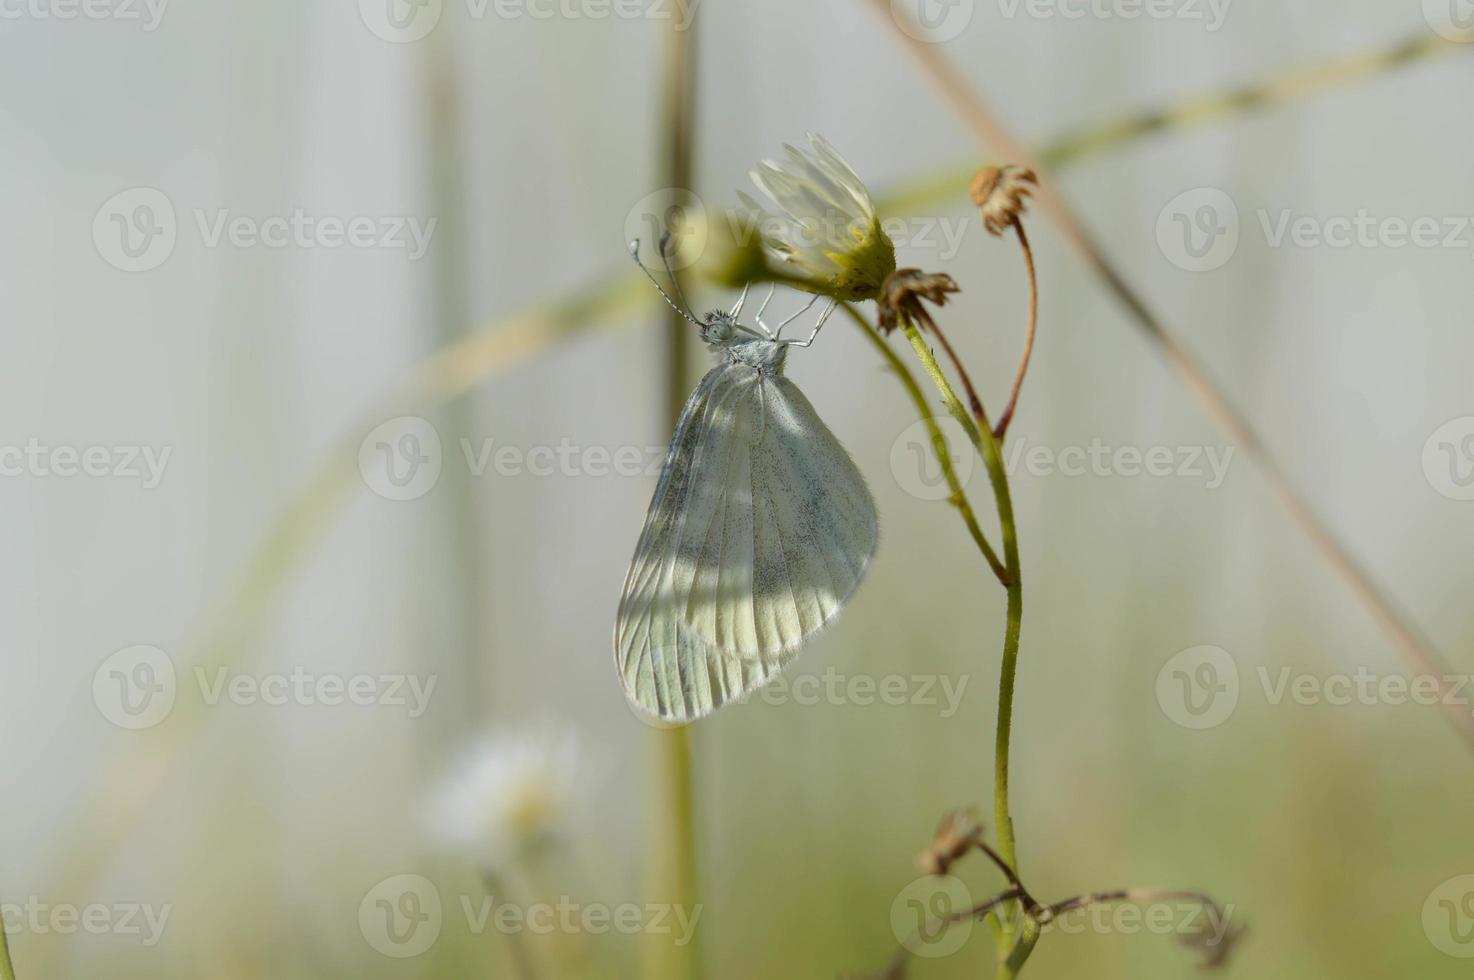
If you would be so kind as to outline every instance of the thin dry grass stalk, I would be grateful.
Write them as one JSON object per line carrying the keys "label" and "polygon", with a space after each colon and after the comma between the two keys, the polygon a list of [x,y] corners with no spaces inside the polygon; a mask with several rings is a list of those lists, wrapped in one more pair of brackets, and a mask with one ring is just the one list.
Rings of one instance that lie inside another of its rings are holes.
{"label": "thin dry grass stalk", "polygon": [[[678,727],[653,731],[656,798],[647,847],[650,901],[694,909],[698,902],[699,882],[697,856],[694,773],[690,727]],[[673,21],[664,38],[662,133],[664,160],[663,187],[689,188],[693,186],[694,115],[695,108],[694,69],[696,33],[693,25],[678,26]],[[689,388],[690,325],[674,310],[665,311],[665,410],[672,428],[679,416]],[[695,941],[681,947],[654,933],[645,940],[643,974],[655,980],[692,980],[699,975],[699,953]]]}
{"label": "thin dry grass stalk", "polygon": [[[902,29],[889,2],[874,0],[898,44],[913,56],[930,80],[984,148],[1021,162],[1039,176],[1037,200],[1067,241],[1129,312],[1134,322],[1167,359],[1169,365],[1248,460],[1260,471],[1278,503],[1393,641],[1398,650],[1418,673],[1435,677],[1443,695],[1453,695],[1453,672],[1426,636],[1366,570],[1290,480],[1251,421],[1186,348],[1110,260],[1060,192],[1044,164],[1010,133],[987,104],[937,46],[917,40]],[[1440,697],[1445,716],[1470,747],[1474,749],[1474,715],[1463,710],[1453,696]],[[1435,50],[1437,45],[1419,45],[1416,50]]]}

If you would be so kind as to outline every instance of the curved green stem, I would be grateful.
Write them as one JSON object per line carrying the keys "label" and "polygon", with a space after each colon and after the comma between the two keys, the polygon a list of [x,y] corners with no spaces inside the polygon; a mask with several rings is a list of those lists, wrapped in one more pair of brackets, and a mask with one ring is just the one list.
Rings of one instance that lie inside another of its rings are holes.
{"label": "curved green stem", "polygon": [[0,980],[16,980],[16,974],[9,953],[7,936],[2,916],[0,919]]}
{"label": "curved green stem", "polygon": [[[841,303],[845,313],[853,320],[904,386],[927,429],[934,453],[938,460],[951,493],[951,501],[957,508],[974,542],[1001,583],[1007,585],[1008,573],[982,530],[953,465],[946,439],[933,416],[932,409],[920,386],[905,364],[870,324],[848,303]],[[964,412],[963,421],[964,427],[972,423]]]}
{"label": "curved green stem", "polygon": [[[985,463],[996,501],[1004,552],[1007,596],[1007,616],[1001,668],[995,750],[995,821],[998,827],[999,853],[1017,876],[1019,869],[1015,834],[1009,803],[1009,765],[1012,718],[1023,610],[1022,578],[1015,517],[1000,442],[988,425],[978,423],[967,411],[912,319],[903,317],[902,324],[907,337],[950,412],[964,428]],[[1026,916],[1022,918],[1021,935],[1009,953],[999,976],[1012,976],[1028,957],[1037,939],[1037,926]],[[1014,937],[1015,922],[1002,920],[1002,949],[1009,949]]]}
{"label": "curved green stem", "polygon": [[1009,952],[995,976],[994,980],[1014,980],[1031,954],[1041,934],[1041,927],[1033,917],[1025,916],[1022,920],[1019,939]]}

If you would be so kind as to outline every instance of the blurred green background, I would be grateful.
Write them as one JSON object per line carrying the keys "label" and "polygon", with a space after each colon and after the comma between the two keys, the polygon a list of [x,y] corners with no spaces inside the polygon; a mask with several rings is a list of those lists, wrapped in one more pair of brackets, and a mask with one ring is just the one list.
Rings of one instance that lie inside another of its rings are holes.
{"label": "blurred green background", "polygon": [[[108,474],[67,476],[11,453],[0,486],[0,622],[10,675],[0,690],[0,900],[19,977],[518,977],[507,935],[468,927],[460,905],[484,894],[473,859],[438,845],[423,815],[445,773],[483,732],[572,735],[580,759],[555,842],[508,872],[504,893],[527,903],[645,904],[658,804],[652,732],[627,710],[611,661],[608,630],[655,477],[525,465],[560,446],[658,453],[668,438],[658,297],[642,291],[535,345],[459,346],[428,375],[418,365],[520,311],[629,272],[623,241],[662,179],[661,52],[681,4],[231,3],[145,5],[30,0],[0,8],[0,214],[0,449],[105,447]],[[1012,477],[1028,588],[1014,737],[1014,804],[1023,870],[1041,899],[1143,884],[1209,890],[1251,931],[1229,970],[1241,977],[1468,977],[1474,949],[1474,758],[1434,706],[1276,698],[1260,678],[1411,677],[1370,615],[1325,567],[1239,452],[1222,479],[1018,468]],[[1473,674],[1469,497],[1474,231],[1435,246],[1279,242],[1280,218],[1437,219],[1444,233],[1473,216],[1470,48],[1269,110],[1135,142],[1067,169],[1061,184],[1112,256],[1252,417],[1296,484],[1459,671]],[[891,914],[942,811],[973,802],[988,814],[1003,599],[949,507],[929,496],[912,405],[853,327],[837,320],[788,369],[857,460],[881,507],[883,547],[851,610],[799,659],[793,677],[907,678],[907,704],[773,697],[725,710],[693,730],[703,977],[819,977],[878,969],[896,947]],[[1132,4],[957,2],[940,46],[1019,134],[1034,143],[1129,112],[1437,30],[1460,5],[1333,2],[1166,5],[1167,17],[1125,17]],[[988,162],[897,46],[883,12],[853,1],[705,0],[695,10],[694,190],[711,210],[732,206],[752,164],[821,131],[882,197],[946,167]],[[1234,451],[1054,228],[1030,217],[1044,295],[1039,346],[1011,442],[1056,460],[1072,447]],[[941,319],[991,405],[1001,406],[1019,352],[1026,298],[1016,247],[983,234],[959,184],[950,204],[910,218],[900,263],[953,274],[964,290]],[[1192,976],[1196,962],[1168,938],[1120,927],[1045,937],[1026,975],[1134,979]],[[195,664],[209,676],[434,679],[425,708],[202,694]],[[443,902],[442,930],[421,955],[383,955],[359,912],[377,887],[404,874],[424,876]],[[521,935],[539,977],[636,977],[651,935]],[[1198,272],[1171,243],[1174,201],[1209,187],[1235,206],[1238,248]],[[1205,645],[1222,650],[1240,685],[1220,724],[1198,729],[1173,699],[1172,657]],[[373,476],[373,432],[398,447],[406,417],[423,418],[440,443],[438,480],[405,499]],[[115,682],[157,682],[115,655],[143,644],[163,652],[177,683],[172,709],[131,728],[109,706]],[[367,219],[364,244],[250,237],[298,211],[318,223]],[[916,962],[915,977],[987,977],[993,952],[981,925],[958,952]],[[125,474],[128,447],[170,451],[158,485]],[[994,527],[982,463],[960,457],[974,504]],[[158,939],[123,926],[127,909],[169,916]],[[978,900],[999,887],[984,865],[961,871]],[[394,231],[435,220],[422,255]],[[464,446],[518,462],[475,472]],[[701,308],[732,296],[697,287]]]}

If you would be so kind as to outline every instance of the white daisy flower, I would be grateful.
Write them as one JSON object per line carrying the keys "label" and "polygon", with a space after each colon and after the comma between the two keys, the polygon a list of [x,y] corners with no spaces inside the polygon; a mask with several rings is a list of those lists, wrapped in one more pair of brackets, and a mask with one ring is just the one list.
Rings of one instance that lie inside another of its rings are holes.
{"label": "white daisy flower", "polygon": [[752,213],[770,255],[792,268],[811,290],[849,300],[873,299],[896,266],[894,245],[882,229],[874,204],[864,183],[837,151],[820,135],[809,132],[810,152],[785,144],[787,159],[781,164],[767,160],[749,174],[754,183],[782,213],[771,215],[749,196],[739,191],[739,197]]}
{"label": "white daisy flower", "polygon": [[494,735],[486,737],[469,750],[432,794],[426,811],[427,828],[445,845],[474,859],[483,870],[499,871],[556,840],[579,793],[579,751],[574,737],[549,738],[526,735]]}

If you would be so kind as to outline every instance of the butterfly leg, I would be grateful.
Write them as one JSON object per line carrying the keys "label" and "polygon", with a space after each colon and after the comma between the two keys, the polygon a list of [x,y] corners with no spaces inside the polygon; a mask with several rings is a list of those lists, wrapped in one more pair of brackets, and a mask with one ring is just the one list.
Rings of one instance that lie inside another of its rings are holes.
{"label": "butterfly leg", "polygon": [[800,347],[807,347],[811,345],[817,336],[820,330],[837,307],[838,301],[832,298],[821,315],[813,330],[807,339],[801,342],[791,342],[791,346]]}
{"label": "butterfly leg", "polygon": [[731,310],[729,315],[734,319],[739,316],[747,298],[751,283],[747,282],[744,286],[736,303]]}
{"label": "butterfly leg", "polygon": [[781,338],[782,331],[786,326],[806,313],[820,297],[816,294],[811,297],[808,303],[792,315],[781,322],[773,336],[775,340]]}
{"label": "butterfly leg", "polygon": [[758,310],[755,319],[757,324],[767,336],[772,337],[772,331],[767,327],[762,318],[775,294],[776,288],[776,284],[771,284],[768,293]]}

